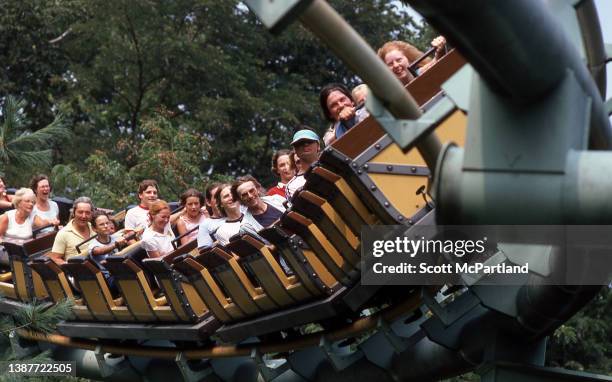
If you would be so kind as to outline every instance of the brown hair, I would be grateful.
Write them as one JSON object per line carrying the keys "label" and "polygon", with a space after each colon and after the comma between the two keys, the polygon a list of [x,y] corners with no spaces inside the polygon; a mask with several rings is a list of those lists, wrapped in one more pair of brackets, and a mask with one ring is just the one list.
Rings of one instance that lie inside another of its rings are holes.
{"label": "brown hair", "polygon": [[159,193],[159,190],[158,185],[156,181],[152,179],[146,179],[142,181],[139,183],[138,194],[142,194],[147,188],[151,186],[156,188],[156,189]]}
{"label": "brown hair", "polygon": [[[228,183],[222,183],[220,184],[219,184],[217,189],[213,196],[216,200],[217,207],[220,212],[222,216],[227,216],[224,209],[223,208],[221,203],[220,192],[224,189],[230,187],[231,190],[232,184]],[[232,193],[232,197],[234,197],[233,192]]]}
{"label": "brown hair", "polygon": [[160,213],[162,210],[167,209],[170,211],[170,208],[167,202],[163,200],[158,200],[151,204],[151,205],[149,209],[149,214],[153,217]]}
{"label": "brown hair", "polygon": [[204,206],[205,199],[203,194],[199,191],[193,188],[189,188],[185,192],[181,194],[180,199],[180,204],[185,207],[188,198],[191,197],[196,197],[199,199],[200,205]]}
{"label": "brown hair", "polygon": [[213,196],[213,190],[218,187],[222,183],[218,182],[212,182],[206,187],[205,194],[206,199],[210,201]]}
{"label": "brown hair", "polygon": [[[421,51],[412,45],[403,41],[394,40],[385,43],[382,47],[378,49],[377,53],[379,57],[384,61],[387,54],[393,50],[397,50],[403,54],[408,60],[409,64],[415,61],[424,54]],[[422,67],[432,61],[429,57],[421,61],[417,66]]]}
{"label": "brown hair", "polygon": [[51,184],[50,180],[48,176],[44,174],[39,174],[34,176],[33,176],[30,181],[30,187],[35,194],[36,194],[39,181],[46,180],[49,182],[50,189],[52,190]]}
{"label": "brown hair", "polygon": [[94,228],[96,227],[96,219],[101,216],[105,216],[110,220],[108,221],[112,221],[111,217],[105,211],[101,210],[97,210],[93,212],[91,220],[91,223]]}
{"label": "brown hair", "polygon": [[231,192],[234,199],[240,201],[241,199],[238,194],[237,189],[239,186],[247,182],[252,182],[257,190],[260,197],[265,195],[265,191],[259,182],[251,175],[247,175],[239,177],[232,184]]}
{"label": "brown hair", "polygon": [[338,83],[332,83],[323,87],[320,93],[320,105],[322,109],[324,115],[327,120],[331,122],[336,122],[328,109],[327,104],[327,100],[330,94],[335,91],[339,91],[346,96],[355,104],[355,102],[349,89],[345,85]]}
{"label": "brown hair", "polygon": [[289,155],[290,157],[291,151],[292,150],[284,149],[280,149],[282,150],[278,150],[273,154],[272,161],[272,165],[271,170],[275,175],[280,176],[277,163],[278,159],[282,156]]}

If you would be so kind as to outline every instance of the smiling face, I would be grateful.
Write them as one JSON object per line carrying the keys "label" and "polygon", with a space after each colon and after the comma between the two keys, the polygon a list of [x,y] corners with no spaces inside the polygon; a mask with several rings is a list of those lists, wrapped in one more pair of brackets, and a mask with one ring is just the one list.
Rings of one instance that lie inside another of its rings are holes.
{"label": "smiling face", "polygon": [[37,196],[38,197],[42,199],[48,199],[51,191],[50,182],[46,179],[42,179],[37,183],[35,192]]}
{"label": "smiling face", "polygon": [[408,58],[402,53],[398,50],[392,50],[386,54],[384,60],[386,65],[391,69],[398,79],[405,83],[411,76],[408,70],[409,62]]}
{"label": "smiling face", "polygon": [[16,207],[17,209],[21,211],[25,214],[28,215],[31,213],[36,202],[36,199],[33,193],[29,193],[29,194],[24,195],[20,202],[19,203]]}
{"label": "smiling face", "polygon": [[142,205],[147,207],[148,208],[149,208],[151,204],[158,200],[158,192],[156,187],[152,186],[148,186],[142,193],[139,193],[139,197]]}
{"label": "smiling face", "polygon": [[326,102],[327,108],[334,121],[340,120],[340,113],[344,108],[349,107],[354,107],[354,104],[352,100],[339,90],[333,90],[329,95]]}
{"label": "smiling face", "polygon": [[197,218],[199,216],[201,207],[200,199],[196,196],[189,196],[185,201],[185,210],[188,216],[193,219]]}
{"label": "smiling face", "polygon": [[218,194],[220,207],[224,210],[227,215],[229,211],[238,210],[240,205],[238,201],[234,200],[231,190],[231,186],[227,186],[220,190]]}
{"label": "smiling face", "polygon": [[164,208],[158,212],[153,216],[150,215],[151,221],[151,225],[153,229],[159,232],[163,232],[165,228],[169,222],[171,213],[169,208]]}
{"label": "smiling face", "polygon": [[92,215],[92,206],[88,203],[77,203],[75,207],[74,214],[73,224],[74,224],[80,227],[86,227],[91,219]]}
{"label": "smiling face", "polygon": [[253,208],[257,207],[261,200],[257,188],[252,181],[248,181],[241,184],[236,188],[236,190],[241,200],[241,202],[249,208]]}

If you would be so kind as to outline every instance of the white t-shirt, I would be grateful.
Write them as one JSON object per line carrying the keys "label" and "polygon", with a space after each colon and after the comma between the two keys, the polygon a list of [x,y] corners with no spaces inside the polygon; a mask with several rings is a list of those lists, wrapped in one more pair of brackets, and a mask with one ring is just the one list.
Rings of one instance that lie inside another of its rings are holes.
{"label": "white t-shirt", "polygon": [[150,223],[149,218],[149,210],[143,208],[139,205],[127,211],[124,222],[124,229],[134,231],[140,228],[143,229],[149,226]]}
{"label": "white t-shirt", "polygon": [[160,256],[164,256],[174,251],[174,247],[172,245],[172,241],[175,237],[171,229],[166,228],[164,235],[155,231],[150,227],[149,227],[143,232],[141,242],[142,242],[142,246],[147,252],[154,251],[159,252]]}
{"label": "white t-shirt", "polygon": [[98,247],[108,246],[115,243],[116,241],[115,237],[109,236],[109,243],[102,243],[96,238],[92,240],[89,246],[88,250],[88,254],[91,259],[106,273],[108,273],[101,263],[108,257],[120,251],[116,248],[106,254],[102,255],[94,256],[93,254],[93,250]]}
{"label": "white t-shirt", "polygon": [[240,227],[241,227],[244,215],[240,219],[233,221],[226,221],[219,227],[215,233],[215,237],[221,245],[226,245],[230,242],[230,238],[240,232]]}
{"label": "white t-shirt", "polygon": [[295,176],[287,183],[286,188],[286,192],[287,200],[289,200],[289,202],[296,192],[298,190],[304,186],[306,182],[306,179],[303,173],[302,175],[297,175]]}

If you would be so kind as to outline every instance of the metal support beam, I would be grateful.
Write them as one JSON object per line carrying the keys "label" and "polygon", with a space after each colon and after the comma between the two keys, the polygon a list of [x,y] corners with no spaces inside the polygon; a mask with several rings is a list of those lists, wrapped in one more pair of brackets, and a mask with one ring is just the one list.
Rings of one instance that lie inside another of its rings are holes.
{"label": "metal support beam", "polygon": [[[578,51],[569,38],[562,24],[554,16],[546,2],[526,0],[507,1],[503,0],[458,0],[450,2],[445,0],[408,0],[415,10],[420,13],[455,46],[476,70],[493,91],[502,96],[506,102],[524,106],[545,98],[563,81],[568,70],[573,72],[581,88],[592,100],[590,107],[591,119],[590,124],[589,149],[608,149],[612,144],[612,131],[608,118],[604,116],[602,97],[599,90]],[[578,22],[584,36],[585,31],[593,32],[598,28],[586,26],[590,24],[598,24],[597,12],[579,12]],[[604,50],[600,35],[585,46],[589,58],[595,50]],[[584,8],[590,0],[579,6]],[[568,3],[565,7],[573,7]]]}
{"label": "metal support beam", "polygon": [[372,117],[374,117],[392,139],[405,151],[409,150],[430,133],[451,113],[456,109],[455,104],[447,97],[443,97],[437,102],[424,114],[415,120],[398,119],[394,118],[379,99],[374,95],[369,95],[366,100],[366,107]]}
{"label": "metal support beam", "polygon": [[185,353],[180,353],[176,356],[175,361],[183,378],[183,381],[188,382],[197,382],[202,380],[213,373],[212,367],[207,367],[200,370],[194,370],[188,363],[188,361],[184,354]]}
{"label": "metal support beam", "polygon": [[[415,120],[421,116],[421,112],[417,104],[401,83],[379,58],[373,50],[353,28],[324,0],[311,0],[300,15],[299,19],[305,27],[322,40],[339,58],[343,60],[352,71],[366,82],[371,91],[389,111],[395,118]],[[297,9],[298,5],[293,2],[268,2],[266,7],[260,7],[261,0],[251,0],[246,2],[251,10],[255,12],[260,19],[264,20],[270,18],[269,13],[284,14],[290,12],[286,8]],[[431,171],[435,169],[435,162],[441,147],[440,140],[432,134],[423,138],[417,147]]]}
{"label": "metal support beam", "polygon": [[[276,360],[277,362],[266,361],[262,355],[257,348],[254,348],[251,353],[251,358],[255,363],[257,369],[260,375],[264,382],[269,382],[275,379],[289,369],[289,363],[285,360]],[[274,367],[271,363],[277,363]]]}

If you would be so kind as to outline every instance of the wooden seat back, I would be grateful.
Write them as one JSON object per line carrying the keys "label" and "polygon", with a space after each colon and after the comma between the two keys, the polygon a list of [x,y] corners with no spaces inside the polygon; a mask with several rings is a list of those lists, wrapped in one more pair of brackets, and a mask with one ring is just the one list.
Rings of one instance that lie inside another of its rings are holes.
{"label": "wooden seat back", "polygon": [[67,263],[62,265],[62,269],[69,275],[73,277],[74,281],[81,293],[83,300],[96,320],[103,321],[134,321],[135,319],[120,300],[113,297],[107,281],[98,266],[87,256],[76,256],[69,259]]}
{"label": "wooden seat back", "polygon": [[128,251],[121,255],[107,257],[105,266],[113,276],[130,311],[137,321],[145,322],[162,321],[178,321],[179,319],[170,306],[167,305],[165,297],[156,299],[153,292],[151,285],[143,270],[138,264],[137,259],[144,258],[142,252],[147,252],[138,245],[133,247]]}
{"label": "wooden seat back", "polygon": [[[237,305],[232,302],[223,289],[218,283],[208,269],[199,261],[190,255],[183,255],[174,259],[172,267],[186,277],[194,287],[199,296],[205,303],[212,313],[220,322],[227,323],[243,318],[245,314]],[[204,252],[199,256],[206,256],[208,252]]]}

